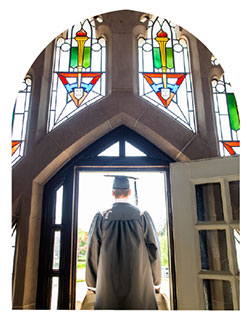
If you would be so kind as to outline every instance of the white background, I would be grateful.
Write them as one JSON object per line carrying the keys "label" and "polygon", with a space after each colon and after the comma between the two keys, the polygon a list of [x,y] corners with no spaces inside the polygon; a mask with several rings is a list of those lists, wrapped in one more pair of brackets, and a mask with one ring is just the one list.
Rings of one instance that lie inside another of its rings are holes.
{"label": "white background", "polygon": [[[1,263],[1,298],[2,316],[11,321],[22,315],[26,319],[41,321],[52,312],[30,312],[10,311],[11,303],[11,275],[12,265],[9,252],[10,236],[11,192],[10,141],[11,115],[16,95],[20,84],[27,71],[36,58],[52,39],[70,26],[83,19],[91,16],[115,10],[128,9],[156,14],[164,17],[183,27],[193,34],[209,48],[219,60],[227,74],[227,78],[231,81],[236,97],[240,111],[242,128],[241,143],[244,147],[242,155],[244,155],[241,162],[241,186],[246,187],[248,178],[247,149],[249,133],[247,133],[249,113],[249,30],[249,0],[212,0],[208,1],[194,0],[181,0],[177,1],[163,0],[153,1],[131,0],[121,1],[97,0],[93,1],[77,0],[46,0],[42,1],[28,0],[8,0],[1,2],[0,14],[1,34],[0,80],[1,98],[0,108],[2,113],[1,132],[1,165],[2,172],[1,197],[2,203],[1,220]],[[223,312],[223,316],[230,320],[243,318],[242,314],[248,307],[248,300],[246,294],[246,289],[249,285],[249,279],[244,278],[249,265],[241,255],[241,263],[243,279],[242,287],[244,291],[241,297],[241,312]],[[160,319],[185,319],[189,318],[209,321],[213,317],[205,312],[177,312],[158,312]],[[249,220],[249,207],[247,203],[248,189],[241,189],[242,229],[242,234],[246,236]],[[79,319],[103,317],[105,312],[64,312],[55,312],[61,318],[72,318],[72,314]],[[152,320],[156,313],[148,312],[142,319]],[[115,318],[122,317],[119,311],[110,316]],[[241,249],[242,255],[246,254],[244,244]],[[132,314],[140,318],[140,311]],[[128,317],[129,312],[123,312],[122,316]],[[244,243],[250,243],[245,237]]]}

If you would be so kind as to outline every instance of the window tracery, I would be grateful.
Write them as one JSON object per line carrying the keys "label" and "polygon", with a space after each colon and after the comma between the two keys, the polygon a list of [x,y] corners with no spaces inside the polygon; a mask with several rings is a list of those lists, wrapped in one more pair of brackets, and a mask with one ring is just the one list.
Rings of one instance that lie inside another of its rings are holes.
{"label": "window tracery", "polygon": [[185,38],[177,38],[176,25],[166,20],[159,17],[153,17],[148,20],[147,38],[140,37],[138,41],[139,84],[139,95],[143,98],[166,112],[189,129],[194,132],[196,128],[195,121],[191,71],[190,67],[188,46]]}
{"label": "window tracery", "polygon": [[213,79],[212,82],[213,100],[214,106],[214,110],[216,121],[217,134],[219,143],[220,155],[223,156],[228,156],[232,155],[239,154],[240,140],[240,121],[239,112],[236,100],[232,88],[231,84],[226,80],[225,75],[222,75],[220,79]]}
{"label": "window tracery", "polygon": [[22,83],[15,102],[13,110],[12,119],[12,128],[11,133],[12,131],[11,161],[12,165],[16,164],[24,155],[26,139],[28,119],[30,103],[31,89],[32,85],[32,81],[31,77],[27,75]]}
{"label": "window tracery", "polygon": [[104,97],[105,93],[105,80],[106,58],[106,43],[104,37],[97,38],[95,32],[95,26],[94,19],[88,19],[75,25],[64,33],[63,36],[57,38],[55,48],[55,57],[53,71],[49,115],[49,131],[50,131],[73,115],[89,105]]}

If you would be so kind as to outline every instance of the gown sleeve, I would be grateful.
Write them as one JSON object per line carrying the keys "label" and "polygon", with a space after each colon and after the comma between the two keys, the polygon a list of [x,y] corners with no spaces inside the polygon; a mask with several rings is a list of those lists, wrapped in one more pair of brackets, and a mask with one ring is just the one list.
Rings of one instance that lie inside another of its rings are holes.
{"label": "gown sleeve", "polygon": [[88,244],[86,260],[86,281],[87,287],[92,288],[96,288],[96,284],[97,272],[99,256],[100,252],[101,242],[101,227],[102,215],[99,213],[94,217],[89,230],[88,240]]}
{"label": "gown sleeve", "polygon": [[161,283],[161,261],[160,246],[159,241],[155,227],[151,217],[150,217],[149,213],[145,211],[142,216],[144,233],[144,238],[146,245],[150,261],[153,279],[154,285],[159,287]]}

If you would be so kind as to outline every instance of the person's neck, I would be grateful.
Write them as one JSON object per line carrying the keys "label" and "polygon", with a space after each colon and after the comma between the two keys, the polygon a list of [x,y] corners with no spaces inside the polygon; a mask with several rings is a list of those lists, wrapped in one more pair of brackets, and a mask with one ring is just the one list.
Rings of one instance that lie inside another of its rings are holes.
{"label": "person's neck", "polygon": [[129,203],[128,198],[115,198],[115,203]]}

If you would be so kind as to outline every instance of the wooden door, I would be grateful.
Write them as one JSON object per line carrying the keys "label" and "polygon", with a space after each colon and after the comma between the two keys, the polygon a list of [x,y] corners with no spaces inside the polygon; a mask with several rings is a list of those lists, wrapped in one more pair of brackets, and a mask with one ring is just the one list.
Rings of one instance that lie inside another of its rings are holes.
{"label": "wooden door", "polygon": [[171,194],[173,217],[173,232],[175,252],[177,310],[201,310],[205,309],[214,310],[239,310],[239,239],[240,235],[239,220],[239,157],[229,157],[227,158],[216,158],[197,161],[171,163],[170,168]]}

